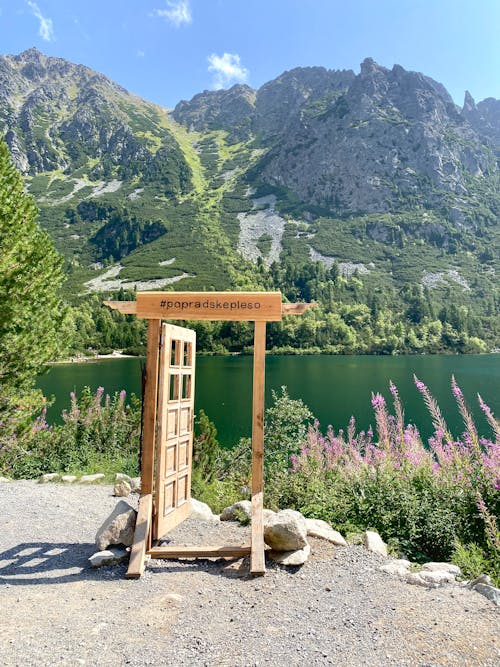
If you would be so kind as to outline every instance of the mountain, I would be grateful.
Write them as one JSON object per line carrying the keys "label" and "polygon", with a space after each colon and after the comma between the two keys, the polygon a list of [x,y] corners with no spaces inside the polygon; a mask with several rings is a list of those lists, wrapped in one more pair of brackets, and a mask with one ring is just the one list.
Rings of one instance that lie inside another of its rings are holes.
{"label": "mountain", "polygon": [[[499,330],[491,330],[491,318],[498,322],[498,263],[500,199],[500,101],[491,98],[476,103],[467,92],[462,109],[455,104],[442,84],[419,72],[407,71],[397,64],[388,70],[367,57],[358,72],[329,70],[322,67],[295,68],[255,90],[240,83],[227,90],[205,91],[169,111],[137,97],[93,70],[31,49],[15,56],[0,56],[0,131],[41,210],[41,220],[68,261],[68,295],[132,288],[163,288],[176,283],[183,289],[217,289],[282,288],[289,298],[341,299],[367,303],[374,318],[380,300],[405,320],[416,297],[435,302],[428,312],[442,312],[452,300],[469,312],[469,335],[488,320],[489,340],[494,342]],[[347,287],[327,287],[334,273],[344,277]]]}

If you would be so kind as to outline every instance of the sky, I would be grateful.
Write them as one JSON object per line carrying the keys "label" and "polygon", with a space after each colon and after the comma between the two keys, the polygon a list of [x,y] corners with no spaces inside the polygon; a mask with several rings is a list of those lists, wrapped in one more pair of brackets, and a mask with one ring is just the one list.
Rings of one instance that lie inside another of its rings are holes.
{"label": "sky", "polygon": [[389,69],[396,63],[409,70],[418,70],[444,84],[457,104],[462,104],[465,90],[469,90],[476,102],[488,97],[500,98],[500,0],[4,0],[0,0],[0,55],[16,54],[34,46],[44,53],[88,66],[106,75],[130,91],[146,99],[170,108],[204,90],[229,87],[240,82],[257,88],[289,69],[300,66],[321,66],[331,69],[350,69],[359,74],[359,64],[368,56]]}

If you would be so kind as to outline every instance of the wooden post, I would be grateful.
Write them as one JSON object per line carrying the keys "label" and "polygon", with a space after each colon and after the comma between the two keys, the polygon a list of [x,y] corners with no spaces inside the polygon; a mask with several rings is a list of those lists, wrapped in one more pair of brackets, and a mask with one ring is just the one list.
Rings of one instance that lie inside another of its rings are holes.
{"label": "wooden post", "polygon": [[251,556],[250,570],[252,574],[264,574],[265,570],[264,541],[263,534],[263,465],[264,445],[265,359],[266,335],[266,322],[255,322],[254,343],[253,390],[252,429],[252,529]]}
{"label": "wooden post", "polygon": [[146,553],[148,547],[147,545],[151,529],[152,505],[152,494],[143,494],[140,498],[133,543],[131,547],[131,552],[128,570],[126,574],[126,578],[138,578],[143,574],[145,565]]}
{"label": "wooden post", "polygon": [[153,494],[154,459],[156,428],[159,353],[160,333],[160,320],[151,318],[148,322],[147,352],[146,365],[146,381],[144,395],[144,409],[142,443],[141,478],[141,494]]}

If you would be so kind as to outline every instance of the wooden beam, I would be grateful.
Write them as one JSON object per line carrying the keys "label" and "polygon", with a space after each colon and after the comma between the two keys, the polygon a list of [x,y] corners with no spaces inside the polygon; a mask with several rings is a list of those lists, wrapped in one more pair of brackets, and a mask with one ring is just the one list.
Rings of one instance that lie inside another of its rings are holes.
{"label": "wooden beam", "polygon": [[148,327],[146,369],[146,380],[143,400],[144,402],[143,421],[142,444],[141,477],[141,491],[145,494],[153,494],[154,463],[156,428],[159,353],[160,331],[160,320],[149,320]]}
{"label": "wooden beam", "polygon": [[[282,315],[302,315],[307,310],[314,307],[318,307],[316,303],[281,303]],[[108,301],[104,301],[104,304],[112,309],[116,310],[123,314],[137,314],[137,302],[133,301]],[[157,317],[158,319],[163,316],[165,319],[169,319],[166,314],[162,315],[159,314]],[[201,319],[195,316],[194,315],[193,319]],[[205,293],[209,295],[212,293]]]}
{"label": "wooden beam", "polygon": [[144,573],[147,544],[150,532],[151,525],[152,505],[152,494],[141,495],[139,502],[139,506],[130,558],[129,565],[126,575],[127,578],[138,578]]}
{"label": "wooden beam", "polygon": [[214,558],[231,557],[240,558],[249,554],[252,551],[250,545],[242,545],[240,546],[170,546],[160,547],[156,546],[149,549],[147,553],[152,558],[165,559],[188,558]]}
{"label": "wooden beam", "polygon": [[137,305],[136,301],[104,301],[104,304],[114,310],[116,310],[123,314],[136,314],[137,310]]}
{"label": "wooden beam", "polygon": [[282,317],[282,297],[281,292],[168,292],[146,291],[137,293],[136,297],[137,305],[137,317],[142,318],[160,318],[166,320],[203,320],[242,321],[280,321]]}
{"label": "wooden beam", "polygon": [[311,308],[317,307],[318,304],[314,303],[282,303],[282,315],[301,315],[307,310]]}
{"label": "wooden beam", "polygon": [[252,544],[250,572],[257,575],[265,573],[265,564],[263,530],[263,485],[264,428],[265,372],[266,322],[255,322],[254,339],[253,393],[252,424],[252,484],[251,488],[252,494]]}

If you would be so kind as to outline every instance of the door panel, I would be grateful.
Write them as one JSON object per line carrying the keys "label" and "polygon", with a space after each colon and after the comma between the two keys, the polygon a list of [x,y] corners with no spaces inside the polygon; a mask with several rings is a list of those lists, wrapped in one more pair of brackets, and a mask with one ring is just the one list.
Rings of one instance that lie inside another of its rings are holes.
{"label": "door panel", "polygon": [[185,519],[190,513],[190,497],[194,409],[195,349],[196,335],[194,331],[173,325],[163,324],[160,351],[160,364],[158,402],[156,465],[155,482],[156,513],[153,528],[153,538],[158,539]]}

